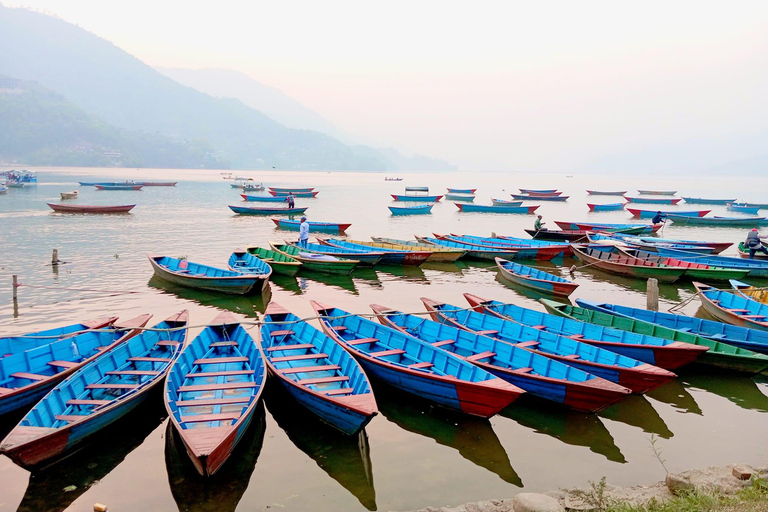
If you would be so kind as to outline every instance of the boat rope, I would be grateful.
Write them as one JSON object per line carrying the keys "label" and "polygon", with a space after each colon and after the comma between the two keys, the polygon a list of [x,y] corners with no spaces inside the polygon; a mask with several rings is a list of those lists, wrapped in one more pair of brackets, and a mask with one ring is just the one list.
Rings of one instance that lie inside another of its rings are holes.
{"label": "boat rope", "polygon": [[670,308],[667,311],[671,313],[680,309],[681,309],[698,297],[698,294],[695,293],[690,296],[682,301],[674,305]]}

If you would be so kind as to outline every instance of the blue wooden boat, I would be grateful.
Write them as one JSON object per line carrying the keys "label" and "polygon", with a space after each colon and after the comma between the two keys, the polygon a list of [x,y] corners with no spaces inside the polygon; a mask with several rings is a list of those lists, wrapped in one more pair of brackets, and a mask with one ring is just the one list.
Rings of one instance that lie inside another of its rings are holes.
{"label": "blue wooden boat", "polygon": [[[562,316],[558,316],[492,300],[485,299],[465,292],[464,296],[475,311],[491,315],[575,339],[669,370],[674,370],[692,362],[709,349],[689,343],[684,343],[647,335],[596,325],[575,320]],[[549,305],[555,306],[558,302],[542,300],[543,304],[549,309]]]}
{"label": "blue wooden boat", "polygon": [[317,254],[358,261],[358,266],[367,266],[371,267],[379,263],[384,256],[384,252],[370,250],[335,247],[331,245],[325,245],[307,242],[306,246],[299,247],[295,242],[285,241],[285,244],[292,246],[300,251],[312,254]]}
{"label": "blue wooden boat", "polygon": [[519,285],[556,296],[565,297],[569,296],[578,286],[578,284],[563,278],[540,270],[525,266],[500,258],[496,258],[495,261],[503,277]]}
{"label": "blue wooden boat", "polygon": [[[351,223],[339,223],[308,221],[309,227],[311,233],[318,232],[333,234],[343,234],[351,225]],[[287,230],[298,231],[299,229],[300,221],[289,219],[282,219],[271,218],[278,228]]]}
{"label": "blue wooden boat", "polygon": [[667,215],[667,219],[672,221],[677,224],[688,225],[703,225],[708,226],[731,227],[745,226],[750,227],[761,225],[768,225],[768,220],[764,217],[727,217],[723,216],[701,217],[693,217],[679,216],[671,213]]}
{"label": "blue wooden boat", "polygon": [[289,215],[304,214],[309,207],[282,208],[266,207],[250,207],[230,205],[228,206],[235,214],[250,215],[279,215],[284,214]]}
{"label": "blue wooden boat", "polygon": [[243,435],[251,421],[254,410],[260,398],[267,373],[262,353],[234,315],[224,311],[216,317],[183,351],[170,370],[165,387],[165,402],[171,422],[180,436],[197,471],[204,476],[211,476],[221,468]]}
{"label": "blue wooden boat", "polygon": [[518,189],[521,193],[526,194],[554,194],[558,193],[558,189],[530,189],[520,188]]}
{"label": "blue wooden boat", "polygon": [[127,341],[113,346],[60,382],[28,413],[3,441],[0,450],[22,467],[31,468],[46,465],[78,448],[95,433],[118,420],[145,401],[153,388],[162,383],[170,366],[179,354],[186,338],[188,315],[187,311],[182,311]]}
{"label": "blue wooden boat", "polygon": [[586,190],[589,195],[601,195],[618,196],[622,196],[626,194],[628,190],[618,191],[607,191],[589,190],[590,189]]}
{"label": "blue wooden boat", "polygon": [[449,193],[460,194],[475,194],[475,193],[477,189],[469,189],[451,188],[447,188],[447,192]]}
{"label": "blue wooden boat", "polygon": [[760,208],[756,206],[749,206],[745,203],[729,203],[727,206],[727,210],[735,212],[750,215],[757,215]]}
{"label": "blue wooden boat", "polygon": [[514,199],[528,201],[547,201],[564,202],[568,200],[570,196],[554,195],[525,194],[510,194]]}
{"label": "blue wooden boat", "polygon": [[524,206],[511,206],[481,205],[461,203],[453,203],[461,212],[479,212],[488,213],[511,214],[533,214],[540,205]]}
{"label": "blue wooden boat", "polygon": [[617,316],[635,319],[677,330],[696,334],[711,339],[756,352],[768,354],[768,332],[737,326],[727,323],[665,312],[659,312],[608,303],[595,303],[590,301],[578,299],[577,304],[581,307]]}
{"label": "blue wooden boat", "polygon": [[140,185],[127,183],[126,184],[104,185],[95,185],[96,190],[113,191],[137,191],[142,189],[144,185]]}
{"label": "blue wooden boat", "polygon": [[595,204],[587,203],[589,210],[594,212],[609,211],[613,211],[620,210],[624,209],[624,203]]}
{"label": "blue wooden boat", "polygon": [[97,319],[55,328],[13,336],[8,336],[0,338],[0,359],[7,356],[52,343],[56,341],[92,330],[108,328],[112,326],[118,317],[103,317]]}
{"label": "blue wooden boat", "polygon": [[445,241],[474,245],[505,250],[510,249],[514,249],[518,251],[515,255],[515,259],[531,259],[547,261],[570,252],[570,246],[562,243],[548,243],[530,240],[514,239],[510,237],[499,238],[497,237],[481,237],[470,235],[463,235],[457,234],[445,235],[434,233],[435,238]]}
{"label": "blue wooden boat", "polygon": [[425,202],[435,203],[440,201],[443,195],[419,195],[397,194],[390,194],[395,201],[408,201],[413,202],[415,201],[424,203]]}
{"label": "blue wooden boat", "polygon": [[295,400],[311,411],[326,423],[348,435],[356,434],[366,426],[377,413],[377,405],[367,376],[355,359],[340,344],[272,301],[267,308],[261,330],[261,346],[270,375],[274,376]]}
{"label": "blue wooden boat", "polygon": [[406,392],[422,397],[447,408],[486,418],[494,415],[518,398],[525,391],[456,356],[415,338],[356,315],[311,301],[325,333],[339,343],[357,359],[367,374]]}
{"label": "blue wooden boat", "polygon": [[91,330],[71,337],[67,337],[20,352],[10,354],[0,359],[0,416],[33,404],[50,391],[53,387],[85,365],[98,358],[106,351],[138,334],[137,328],[144,327],[152,315],[142,315],[138,317],[118,323],[111,330]]}
{"label": "blue wooden boat", "polygon": [[720,290],[702,283],[694,282],[694,286],[699,294],[702,304],[707,312],[719,320],[738,326],[768,331],[768,305],[744,296]]}
{"label": "blue wooden boat", "polygon": [[653,218],[657,213],[661,213],[663,217],[669,214],[690,217],[703,217],[712,211],[710,210],[695,210],[689,211],[679,210],[669,211],[647,210],[631,208],[627,208],[627,211],[631,213],[634,218],[639,218],[643,219],[648,218]]}
{"label": "blue wooden boat", "polygon": [[233,252],[228,261],[228,266],[230,270],[244,274],[258,276],[262,281],[260,288],[263,290],[269,287],[268,281],[272,273],[272,269],[270,265],[259,258],[245,250],[240,249]]}
{"label": "blue wooden boat", "polygon": [[616,231],[628,232],[634,234],[650,234],[661,228],[663,224],[650,225],[642,224],[603,223],[583,222],[553,221],[563,230],[609,231],[615,232]]}
{"label": "blue wooden boat", "polygon": [[279,197],[267,196],[259,196],[244,194],[240,194],[245,201],[252,202],[264,202],[283,203],[287,203],[287,197],[277,196]]}
{"label": "blue wooden boat", "polygon": [[495,248],[473,244],[460,243],[428,237],[417,237],[415,238],[421,243],[439,247],[443,247],[462,250],[466,251],[466,256],[471,258],[489,260],[493,261],[497,257],[508,259],[513,259],[519,250],[511,248],[504,249],[500,248]]}
{"label": "blue wooden boat", "polygon": [[691,252],[703,254],[711,254],[714,250],[711,246],[693,245],[668,241],[657,240],[649,237],[640,237],[632,235],[625,235],[617,233],[612,234],[602,233],[589,233],[587,237],[590,243],[618,243],[652,252],[657,252],[660,247],[676,249]]}
{"label": "blue wooden boat", "polygon": [[502,199],[492,198],[491,200],[493,206],[503,206],[512,207],[521,206],[523,202],[522,200],[506,200]]}
{"label": "blue wooden boat", "polygon": [[642,195],[654,195],[669,196],[673,196],[678,192],[676,191],[652,190],[646,190],[638,189],[638,193]]}
{"label": "blue wooden boat", "polygon": [[674,205],[681,201],[681,198],[656,198],[636,197],[624,196],[625,200],[630,203],[649,204],[657,204]]}
{"label": "blue wooden boat", "polygon": [[644,393],[661,385],[676,377],[672,372],[626,356],[563,336],[477,312],[425,298],[420,298],[434,321],[448,324],[454,327],[490,337],[529,350],[623,386],[635,393]]}
{"label": "blue wooden boat", "polygon": [[768,260],[746,259],[735,257],[730,257],[717,255],[695,254],[685,251],[662,247],[658,247],[657,252],[661,255],[687,261],[725,268],[745,269],[749,270],[748,276],[755,277],[768,277]]}
{"label": "blue wooden boat", "polygon": [[357,250],[374,253],[381,254],[381,258],[380,263],[386,265],[420,265],[429,259],[432,254],[430,251],[425,251],[405,250],[381,247],[375,247],[340,239],[328,239],[317,237],[318,242],[323,245],[327,245],[343,249]]}
{"label": "blue wooden boat", "polygon": [[412,315],[408,315],[382,306],[370,305],[383,325],[398,329],[403,333],[417,338],[430,345],[460,357],[509,382],[535,396],[561,404],[573,409],[588,412],[595,412],[621,400],[630,393],[629,389],[553,359],[544,356],[515,344],[500,341],[491,337]]}
{"label": "blue wooden boat", "polygon": [[392,215],[403,215],[422,214],[426,214],[431,213],[434,204],[422,204],[424,205],[404,206],[388,206],[389,210],[391,211]]}
{"label": "blue wooden boat", "polygon": [[466,194],[447,193],[445,196],[446,200],[458,201],[469,202],[473,202],[476,196],[472,195]]}
{"label": "blue wooden boat", "polygon": [[301,192],[289,192],[270,190],[269,192],[272,196],[279,197],[286,197],[292,194],[296,198],[312,198],[316,197],[319,193],[319,191]]}
{"label": "blue wooden boat", "polygon": [[147,254],[156,276],[166,281],[186,287],[226,293],[243,295],[255,291],[260,291],[266,282],[259,276],[209,266],[167,256],[158,256]]}
{"label": "blue wooden boat", "polygon": [[725,205],[736,201],[736,199],[722,199],[700,198],[688,197],[682,196],[682,198],[686,203],[693,204],[702,204]]}

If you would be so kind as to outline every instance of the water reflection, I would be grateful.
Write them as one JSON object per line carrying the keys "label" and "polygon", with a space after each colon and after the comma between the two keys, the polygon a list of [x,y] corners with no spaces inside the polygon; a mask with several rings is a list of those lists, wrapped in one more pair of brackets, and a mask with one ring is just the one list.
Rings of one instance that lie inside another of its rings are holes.
{"label": "water reflection", "polygon": [[[124,460],[128,454],[138,447],[153,430],[159,426],[166,417],[166,412],[158,393],[152,393],[152,397],[120,421],[102,431],[82,449],[53,465],[31,473],[25,494],[18,508],[18,512],[61,511],[66,509],[95,483],[102,479]],[[75,489],[67,492],[62,489],[75,485]]]}
{"label": "water reflection", "polygon": [[668,439],[674,436],[673,432],[669,428],[653,406],[644,396],[631,395],[619,402],[599,412],[598,415],[604,418],[616,421],[632,426],[640,428],[646,433],[655,434],[664,439]]}
{"label": "water reflection", "polygon": [[608,430],[595,414],[582,413],[556,406],[538,402],[529,404],[521,397],[514,405],[503,410],[500,414],[536,432],[550,436],[570,445],[587,447],[594,453],[602,455],[611,462],[625,463],[627,462]]}
{"label": "water reflection", "polygon": [[270,278],[271,284],[276,285],[288,292],[290,292],[294,295],[300,295],[302,291],[296,276],[289,276],[277,274],[273,272]]}
{"label": "water reflection", "polygon": [[420,266],[410,265],[377,265],[375,268],[376,271],[384,273],[387,278],[389,275],[398,277],[408,281],[417,283],[422,282],[429,284],[423,271]]}
{"label": "water reflection", "polygon": [[354,436],[347,436],[321,422],[317,417],[296,403],[285,390],[278,386],[267,386],[264,395],[264,401],[269,412],[296,447],[315,461],[320,468],[357,498],[366,509],[373,511],[377,510],[376,499],[368,439],[365,430]]}
{"label": "water reflection", "polygon": [[266,426],[265,411],[263,405],[259,404],[255,411],[251,424],[227,461],[213,477],[202,477],[193,466],[177,433],[169,421],[166,433],[165,458],[171,492],[180,512],[226,512],[235,510],[247,488],[262,448]]}
{"label": "water reflection", "polygon": [[686,385],[704,390],[715,394],[727,399],[743,409],[768,412],[768,397],[758,387],[753,378],[723,373],[711,373],[694,373],[685,376],[684,381]]}
{"label": "water reflection", "polygon": [[463,270],[467,269],[468,267],[467,263],[463,260],[453,262],[426,262],[422,264],[419,268],[423,270],[428,270],[442,272],[456,273],[461,274]]}
{"label": "water reflection", "polygon": [[565,303],[570,304],[567,298],[551,295],[553,294],[544,293],[528,288],[513,282],[503,277],[500,272],[496,274],[495,281],[501,284],[523,298],[527,298],[536,301],[543,298],[549,300],[553,300]]}
{"label": "water reflection", "polygon": [[258,312],[263,313],[271,298],[271,288],[267,287],[262,294],[244,295],[234,295],[211,292],[179,286],[163,280],[153,275],[148,282],[148,287],[160,290],[164,293],[171,294],[183,299],[193,301],[203,305],[231,311],[249,317],[256,317]]}
{"label": "water reflection", "polygon": [[[587,267],[581,270],[585,266],[580,262],[576,262],[576,271],[573,275],[578,278],[581,275],[587,279],[597,283],[609,283],[623,289],[645,294],[647,290],[647,281],[643,279],[627,277],[607,272],[595,267]],[[659,297],[668,301],[677,303],[681,301],[680,290],[677,284],[659,283]]]}
{"label": "water reflection", "polygon": [[463,414],[453,413],[390,387],[377,382],[376,391],[376,399],[383,416],[403,429],[435,440],[438,444],[456,449],[463,458],[496,474],[503,480],[519,487],[523,487],[523,482],[511,465],[507,454],[488,420]]}
{"label": "water reflection", "polygon": [[680,412],[702,415],[702,411],[696,402],[694,398],[682,384],[681,379],[677,378],[670,381],[659,387],[648,392],[644,395],[660,402],[674,406]]}

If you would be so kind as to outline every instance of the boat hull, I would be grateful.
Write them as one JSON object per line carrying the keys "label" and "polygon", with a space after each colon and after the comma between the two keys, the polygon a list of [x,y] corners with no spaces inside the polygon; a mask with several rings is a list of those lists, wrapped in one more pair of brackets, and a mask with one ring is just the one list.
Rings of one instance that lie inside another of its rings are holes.
{"label": "boat hull", "polygon": [[496,257],[497,266],[503,277],[521,286],[557,296],[562,297],[567,297],[574,292],[579,285],[571,282],[564,282],[539,279],[531,276],[518,273],[505,266],[504,263],[510,263]]}
{"label": "boat hull", "polygon": [[[332,234],[343,234],[351,225],[351,223],[335,223],[313,222],[309,222],[310,233],[317,232]],[[299,230],[300,221],[296,221],[288,219],[280,219],[272,218],[272,220],[278,228],[288,230],[295,231]]]}
{"label": "boat hull", "polygon": [[61,213],[78,213],[99,214],[122,213],[128,213],[136,206],[135,204],[129,205],[102,206],[94,205],[65,205],[61,204],[47,203],[50,208],[56,212]]}
{"label": "boat hull", "polygon": [[392,198],[396,201],[405,202],[430,202],[434,203],[438,202],[442,199],[443,195],[415,195],[395,194],[391,194]]}
{"label": "boat hull", "polygon": [[156,262],[157,257],[148,255],[149,260],[153,268],[155,275],[164,280],[171,283],[190,288],[206,290],[230,294],[246,295],[255,289],[260,290],[263,285],[263,280],[258,277],[243,275],[240,277],[220,277],[188,276],[170,271]]}
{"label": "boat hull", "polygon": [[539,205],[527,206],[504,206],[482,205],[454,203],[461,212],[479,212],[488,213],[511,214],[533,214],[539,207]]}

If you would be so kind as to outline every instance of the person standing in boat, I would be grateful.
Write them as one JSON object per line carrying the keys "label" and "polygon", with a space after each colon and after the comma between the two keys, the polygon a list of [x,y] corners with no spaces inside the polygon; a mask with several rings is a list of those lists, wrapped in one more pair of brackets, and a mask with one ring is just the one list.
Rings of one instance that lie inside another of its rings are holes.
{"label": "person standing in boat", "polygon": [[655,225],[656,224],[662,223],[663,219],[664,221],[665,216],[661,211],[657,211],[657,212],[654,216],[651,221],[651,223]]}
{"label": "person standing in boat", "polygon": [[767,238],[768,236],[760,236],[757,228],[753,228],[748,234],[745,242],[745,246],[749,251],[749,259],[753,259],[756,252],[761,252],[768,255],[768,249],[762,244],[761,240]]}
{"label": "person standing in boat", "polygon": [[307,246],[309,235],[309,226],[306,217],[302,216],[299,228],[299,238],[298,243],[299,247],[307,248]]}
{"label": "person standing in boat", "polygon": [[286,199],[287,203],[288,203],[287,208],[291,209],[294,208],[295,204],[294,196],[293,195],[290,191]]}
{"label": "person standing in boat", "polygon": [[536,220],[535,221],[534,226],[534,230],[538,232],[539,231],[547,229],[542,226],[547,223],[546,222],[542,222],[542,215],[538,215]]}

